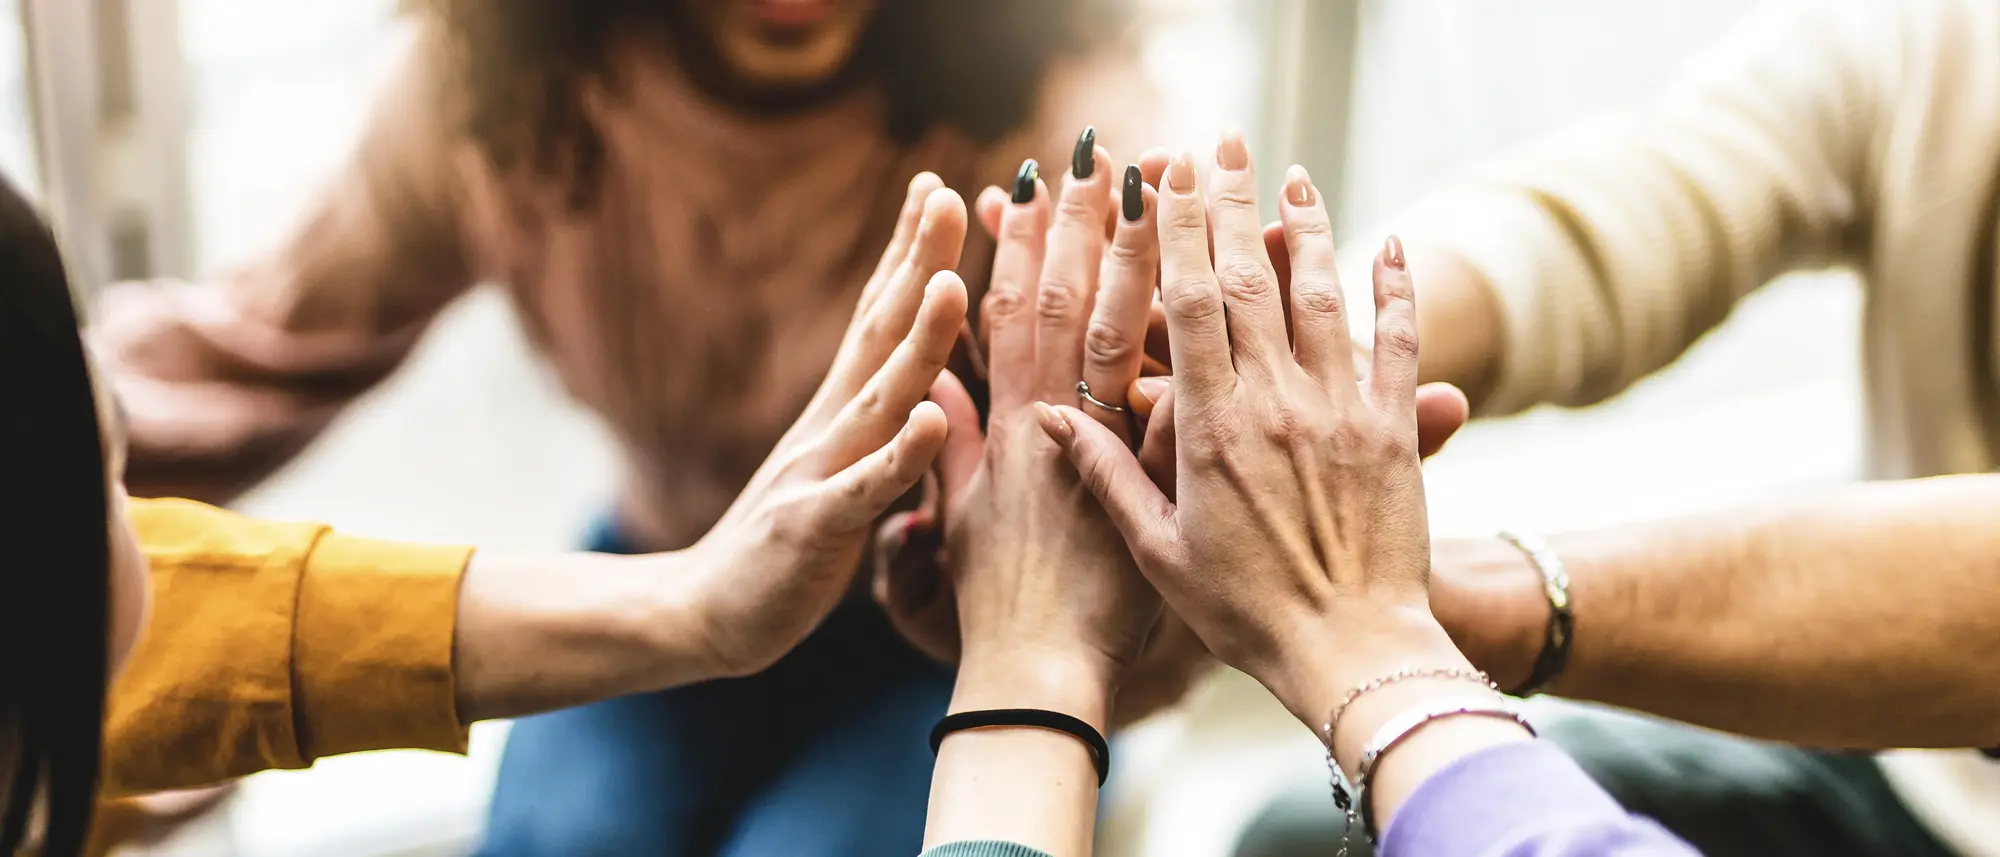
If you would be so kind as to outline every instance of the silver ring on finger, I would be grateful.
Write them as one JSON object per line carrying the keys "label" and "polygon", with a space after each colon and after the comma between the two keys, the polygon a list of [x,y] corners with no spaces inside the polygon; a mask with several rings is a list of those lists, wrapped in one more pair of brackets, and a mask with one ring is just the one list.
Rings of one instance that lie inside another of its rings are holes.
{"label": "silver ring on finger", "polygon": [[1087,381],[1079,380],[1076,386],[1076,392],[1085,402],[1110,412],[1119,413],[1129,413],[1128,407],[1113,405],[1100,400],[1092,394]]}

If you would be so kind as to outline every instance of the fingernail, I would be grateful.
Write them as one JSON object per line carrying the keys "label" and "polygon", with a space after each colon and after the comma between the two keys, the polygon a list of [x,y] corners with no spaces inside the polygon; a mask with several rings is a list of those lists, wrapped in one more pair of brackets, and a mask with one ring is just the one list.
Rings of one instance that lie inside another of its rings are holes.
{"label": "fingernail", "polygon": [[1289,202],[1296,207],[1311,207],[1314,199],[1314,190],[1308,172],[1301,165],[1294,165],[1289,168],[1286,178],[1286,196]]}
{"label": "fingernail", "polygon": [[1096,136],[1094,126],[1086,126],[1078,137],[1073,150],[1072,163],[1072,176],[1080,180],[1090,178],[1094,173]]}
{"label": "fingernail", "polygon": [[1031,158],[1023,161],[1015,180],[1013,187],[1011,199],[1014,204],[1025,204],[1033,201],[1036,194],[1036,185],[1039,175],[1039,169],[1037,161]]}
{"label": "fingernail", "polygon": [[1060,444],[1065,445],[1070,443],[1074,435],[1074,429],[1063,415],[1048,404],[1041,402],[1034,403],[1039,421],[1045,432]]}
{"label": "fingernail", "polygon": [[1223,131],[1216,153],[1217,165],[1224,170],[1237,171],[1247,169],[1249,162],[1249,153],[1240,131],[1232,128]]}
{"label": "fingernail", "polygon": [[1197,178],[1191,155],[1183,151],[1171,161],[1166,172],[1166,181],[1170,189],[1180,193],[1186,193],[1194,190]]}
{"label": "fingernail", "polygon": [[1163,377],[1141,377],[1136,383],[1136,391],[1150,403],[1156,404],[1171,386],[1170,379]]}
{"label": "fingernail", "polygon": [[1128,165],[1125,169],[1122,188],[1122,211],[1124,219],[1128,222],[1137,222],[1144,215],[1143,180],[1140,167],[1136,165]]}
{"label": "fingernail", "polygon": [[1384,260],[1387,265],[1395,269],[1402,270],[1406,268],[1406,261],[1402,244],[1397,236],[1391,235],[1386,238],[1384,249]]}

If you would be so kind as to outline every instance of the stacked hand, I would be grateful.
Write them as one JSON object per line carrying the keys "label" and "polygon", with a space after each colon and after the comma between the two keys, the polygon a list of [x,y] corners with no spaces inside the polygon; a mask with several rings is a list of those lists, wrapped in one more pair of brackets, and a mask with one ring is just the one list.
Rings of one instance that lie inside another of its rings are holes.
{"label": "stacked hand", "polygon": [[965,313],[966,289],[955,272],[967,228],[964,203],[928,172],[913,180],[893,238],[868,285],[829,374],[808,406],[716,526],[689,553],[696,580],[689,597],[720,674],[745,674],[763,669],[802,640],[846,591],[876,518],[923,477],[946,442],[946,421],[937,404],[924,401],[949,357]]}
{"label": "stacked hand", "polygon": [[[1021,299],[1018,282],[1039,278],[1054,287],[1030,292],[1051,303],[1051,319],[1084,296],[1072,315],[1089,315],[1080,335],[1071,329],[1059,343],[1041,342],[1040,364],[1071,371],[1069,384],[1026,363],[1021,370],[1036,373],[1047,403],[1073,405],[1126,446],[1143,437],[1135,459],[1167,498],[1173,498],[1176,483],[1174,394],[1168,376],[1139,377],[1169,363],[1165,308],[1155,297],[1159,274],[1156,187],[1169,159],[1164,151],[1148,151],[1132,169],[1136,219],[1125,219],[1123,180],[1108,183],[1101,150],[1090,180],[1065,184],[1060,221],[1052,234],[1026,214],[1037,206],[1046,207],[1047,193],[1038,193],[1029,207],[1010,203],[1009,194],[990,187],[977,205],[980,220],[997,241],[994,288],[985,317],[989,327],[1001,326]],[[948,503],[943,521],[934,506],[892,518],[877,537],[875,593],[908,637],[933,656],[950,662],[960,655],[960,598],[952,590],[960,576],[945,568],[972,546],[955,540],[948,549],[942,532],[950,521],[969,520],[980,510]],[[1214,660],[1170,607],[1160,618],[1138,663],[1124,672],[1116,720],[1125,723],[1176,702]],[[1336,291],[1331,240],[1322,205],[1315,200],[1316,222],[1298,216],[1251,234],[1261,236],[1280,303],[1289,319],[1296,261],[1300,286],[1315,295]],[[1433,455],[1467,418],[1466,398],[1450,385],[1430,384],[1416,390],[1417,445],[1423,456]],[[964,463],[971,453],[947,451],[943,460],[948,485],[968,485]],[[1338,343],[1321,343],[1359,355],[1349,383],[1368,376],[1369,352],[1349,344],[1344,329]],[[973,449],[979,441],[975,432],[955,430],[951,450]],[[998,353],[1005,343],[995,340],[995,386],[1010,384]],[[975,424],[968,405],[953,417],[953,424]],[[1084,380],[1096,403],[1074,393],[1076,379]],[[1092,231],[1093,217],[1111,225]],[[1127,407],[1123,414],[1101,405]]]}
{"label": "stacked hand", "polygon": [[1376,348],[1367,378],[1357,377],[1325,208],[1302,169],[1288,174],[1281,211],[1291,284],[1282,290],[1256,216],[1253,172],[1241,138],[1229,135],[1217,151],[1218,168],[1204,200],[1195,166],[1183,155],[1168,167],[1161,193],[1162,288],[1175,372],[1176,494],[1164,493],[1118,436],[1078,409],[1062,408],[1044,417],[1044,426],[1065,448],[1124,535],[1147,578],[1217,656],[1259,679],[1304,722],[1318,724],[1347,689],[1399,669],[1463,669],[1465,661],[1431,615],[1427,595],[1429,541],[1420,468],[1414,294],[1399,245],[1392,239],[1375,262]]}

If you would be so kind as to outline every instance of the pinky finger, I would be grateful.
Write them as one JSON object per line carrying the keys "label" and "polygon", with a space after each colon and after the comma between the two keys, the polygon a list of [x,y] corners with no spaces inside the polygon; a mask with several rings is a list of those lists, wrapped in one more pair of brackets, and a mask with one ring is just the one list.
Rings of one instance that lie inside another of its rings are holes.
{"label": "pinky finger", "polygon": [[910,413],[908,421],[891,441],[828,479],[817,489],[822,492],[815,520],[818,531],[833,533],[855,532],[866,528],[892,504],[923,478],[943,447],[947,434],[946,417],[937,404],[927,401],[918,404]]}
{"label": "pinky finger", "polygon": [[1368,381],[1376,409],[1414,425],[1416,418],[1415,394],[1419,375],[1418,331],[1414,289],[1400,239],[1390,235],[1375,263],[1373,275],[1377,311],[1372,373]]}

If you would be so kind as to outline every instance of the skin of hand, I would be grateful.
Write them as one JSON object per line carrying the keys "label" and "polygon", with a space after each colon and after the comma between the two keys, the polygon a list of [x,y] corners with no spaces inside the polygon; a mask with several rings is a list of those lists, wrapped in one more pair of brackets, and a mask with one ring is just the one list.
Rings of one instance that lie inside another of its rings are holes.
{"label": "skin of hand", "polygon": [[[1090,378],[1092,390],[1108,400],[1118,377],[1128,378],[1124,400],[1136,428],[1107,422],[1114,431],[1144,437],[1138,455],[1147,472],[1170,498],[1175,478],[1170,356],[1164,310],[1157,298],[1157,245],[1121,240],[1117,200],[1107,227],[1113,246],[1104,263],[1107,289],[1117,295],[1117,268],[1142,263],[1155,269],[1141,345],[1134,347],[1131,326],[1140,322],[1137,315],[1097,306],[1086,342],[1090,366],[1118,366],[1118,370]],[[956,603],[950,592],[942,534],[936,515],[936,493],[932,489],[918,510],[893,515],[878,528],[873,555],[873,593],[893,621],[916,647],[940,662],[956,662],[959,648]],[[1116,725],[1129,724],[1177,703],[1215,664],[1181,620],[1167,610],[1139,663],[1128,672],[1117,710]],[[1416,390],[1420,453],[1425,459],[1438,452],[1470,416],[1466,396],[1449,383],[1429,383]],[[1170,157],[1163,149],[1144,152],[1136,166],[1147,196],[1142,220],[1129,226],[1153,227],[1157,185]],[[1265,226],[1263,236],[1286,306],[1290,306],[1291,267],[1284,225],[1276,223]],[[975,207],[982,226],[997,239],[1009,194],[991,186],[981,194]],[[1365,377],[1370,354],[1357,347],[1357,377]],[[1130,253],[1151,253],[1142,259]]]}
{"label": "skin of hand", "polygon": [[[1141,330],[1152,272],[1144,254],[1108,253],[1104,224],[1113,176],[1103,149],[1091,149],[1094,168],[1083,178],[1072,172],[1057,200],[1028,172],[1003,215],[984,312],[990,335],[991,415],[982,438],[970,398],[944,384],[934,393],[950,420],[951,434],[939,459],[945,541],[963,651],[951,711],[1033,707],[1065,713],[1107,732],[1115,691],[1124,673],[1135,663],[1160,614],[1160,599],[1135,566],[1121,536],[1038,421],[1050,402],[1079,406],[1078,379],[1112,367],[1086,352],[1094,313],[1119,315],[1126,330]],[[1060,855],[1087,854],[1094,822],[1096,778],[1083,743],[1059,732],[1033,728],[991,728],[953,733],[943,742],[934,775],[925,846],[975,839],[1007,839]],[[1122,446],[1131,440],[1123,414],[1107,412],[1098,427]],[[1107,257],[1142,260],[1127,270],[1100,267]],[[1144,240],[1148,229],[1120,228],[1117,240]]]}
{"label": "skin of hand", "polygon": [[[1301,168],[1287,176],[1282,210],[1293,283],[1286,296],[1266,255],[1247,147],[1231,132],[1217,149],[1217,168],[1204,198],[1193,161],[1184,155],[1169,166],[1160,195],[1162,283],[1174,372],[1177,493],[1170,500],[1120,439],[1074,408],[1046,413],[1042,426],[1069,453],[1085,483],[1104,503],[1150,582],[1218,657],[1258,679],[1303,722],[1318,729],[1347,690],[1401,669],[1467,669],[1469,665],[1431,613],[1428,597],[1429,545],[1418,444],[1418,357],[1414,291],[1399,244],[1392,239],[1375,264],[1377,350],[1369,377],[1357,380],[1324,205]],[[1429,773],[1474,749],[1526,738],[1525,730],[1504,722],[1462,716],[1427,726],[1383,762],[1374,799],[1386,818]],[[1373,729],[1417,701],[1481,692],[1470,682],[1418,679],[1366,696],[1347,711],[1331,748],[1350,773]]]}
{"label": "skin of hand", "polygon": [[955,272],[966,226],[965,204],[932,174],[913,180],[893,239],[866,289],[828,375],[811,402],[721,520],[698,543],[683,551],[635,557],[577,555],[555,560],[476,554],[462,585],[455,653],[462,717],[470,722],[764,669],[799,643],[844,595],[877,517],[922,478],[946,443],[948,422],[938,404],[924,400],[940,376],[965,313],[966,289]]}

